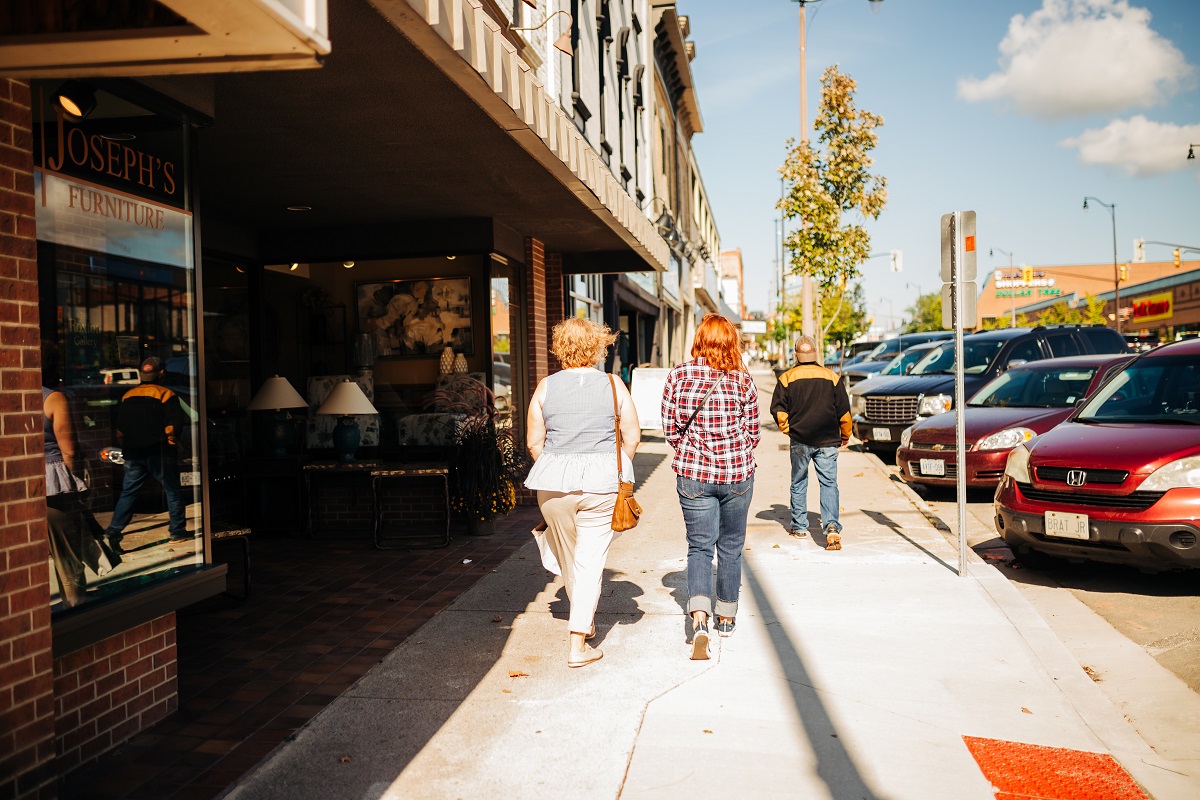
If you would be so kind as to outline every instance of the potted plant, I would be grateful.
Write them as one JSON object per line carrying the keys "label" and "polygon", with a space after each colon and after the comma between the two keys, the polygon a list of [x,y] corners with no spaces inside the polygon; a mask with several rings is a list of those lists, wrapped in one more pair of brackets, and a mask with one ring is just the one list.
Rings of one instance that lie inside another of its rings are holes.
{"label": "potted plant", "polygon": [[467,521],[468,532],[476,535],[494,532],[495,519],[509,513],[516,505],[516,491],[531,465],[528,455],[518,441],[511,426],[497,417],[494,394],[481,382],[467,374],[455,374],[442,379],[426,405],[438,411],[461,415],[450,460],[451,474],[451,508]]}

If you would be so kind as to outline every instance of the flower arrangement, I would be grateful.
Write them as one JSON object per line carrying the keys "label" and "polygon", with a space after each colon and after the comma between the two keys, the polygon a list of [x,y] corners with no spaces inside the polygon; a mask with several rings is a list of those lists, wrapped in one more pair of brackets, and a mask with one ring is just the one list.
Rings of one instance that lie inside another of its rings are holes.
{"label": "flower arrangement", "polygon": [[487,521],[508,513],[516,507],[516,489],[529,469],[530,461],[523,447],[518,443],[511,427],[497,418],[494,395],[483,383],[465,374],[455,374],[444,378],[425,404],[434,410],[461,415],[451,459],[452,492],[451,509],[469,520]]}

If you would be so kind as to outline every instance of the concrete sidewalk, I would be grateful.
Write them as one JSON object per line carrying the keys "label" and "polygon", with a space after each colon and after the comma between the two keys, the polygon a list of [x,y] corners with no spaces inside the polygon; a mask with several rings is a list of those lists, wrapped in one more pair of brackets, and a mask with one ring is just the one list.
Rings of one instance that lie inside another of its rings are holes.
{"label": "concrete sidewalk", "polygon": [[[1016,589],[972,553],[969,578],[958,577],[956,549],[872,456],[850,451],[839,456],[844,550],[825,552],[821,536],[797,541],[786,536],[789,466],[785,437],[769,425],[759,449],[737,633],[715,647],[712,661],[688,660],[684,531],[666,442],[649,435],[636,460],[643,521],[614,541],[596,621],[605,659],[579,670],[566,668],[566,592],[541,569],[532,541],[428,624],[227,793],[229,798],[741,798],[993,798],[994,791],[962,739],[967,736],[1110,754],[1156,799],[1200,797],[1196,763],[1163,759],[1140,738]],[[818,508],[815,477],[809,507]]]}

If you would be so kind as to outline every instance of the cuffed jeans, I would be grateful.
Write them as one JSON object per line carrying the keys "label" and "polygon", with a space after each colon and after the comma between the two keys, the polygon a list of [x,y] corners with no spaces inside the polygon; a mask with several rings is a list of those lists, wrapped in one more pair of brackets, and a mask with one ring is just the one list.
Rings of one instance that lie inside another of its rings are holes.
{"label": "cuffed jeans", "polygon": [[792,529],[802,531],[808,530],[807,499],[810,461],[814,464],[820,485],[821,529],[831,524],[835,524],[839,533],[842,529],[839,519],[839,491],[837,483],[837,468],[838,446],[814,447],[793,441],[790,446],[791,471],[791,499]]}
{"label": "cuffed jeans", "polygon": [[118,538],[132,519],[134,506],[141,488],[148,477],[153,477],[161,486],[166,496],[169,515],[169,535],[176,538],[187,537],[186,520],[186,507],[184,493],[180,483],[180,471],[173,452],[165,452],[161,454],[132,457],[126,454],[124,466],[125,471],[122,491],[115,505],[114,512],[106,532]]}
{"label": "cuffed jeans", "polygon": [[732,484],[708,484],[677,475],[677,489],[685,523],[688,543],[687,574],[689,600],[687,613],[702,612],[713,617],[713,585],[712,564],[715,549],[717,556],[716,599],[715,610],[717,616],[732,618],[736,616],[740,591],[741,555],[745,540],[748,510],[753,494],[753,476],[741,482]]}
{"label": "cuffed jeans", "polygon": [[617,493],[557,492],[538,490],[537,496],[539,507],[547,524],[546,541],[559,563],[570,606],[568,626],[569,632],[585,634],[590,633],[601,592],[603,574],[613,534],[611,523]]}

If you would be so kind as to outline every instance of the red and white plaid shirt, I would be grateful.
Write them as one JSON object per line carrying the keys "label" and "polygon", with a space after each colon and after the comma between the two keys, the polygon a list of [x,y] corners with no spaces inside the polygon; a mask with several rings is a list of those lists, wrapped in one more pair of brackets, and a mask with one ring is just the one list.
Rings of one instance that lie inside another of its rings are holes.
{"label": "red and white plaid shirt", "polygon": [[[661,413],[665,437],[675,450],[672,467],[678,475],[708,484],[729,484],[742,482],[753,475],[756,466],[752,451],[760,442],[758,394],[750,373],[740,371],[723,373],[707,366],[702,358],[673,367],[664,384]],[[719,384],[708,398],[683,437],[680,432],[704,396],[718,379]]]}

